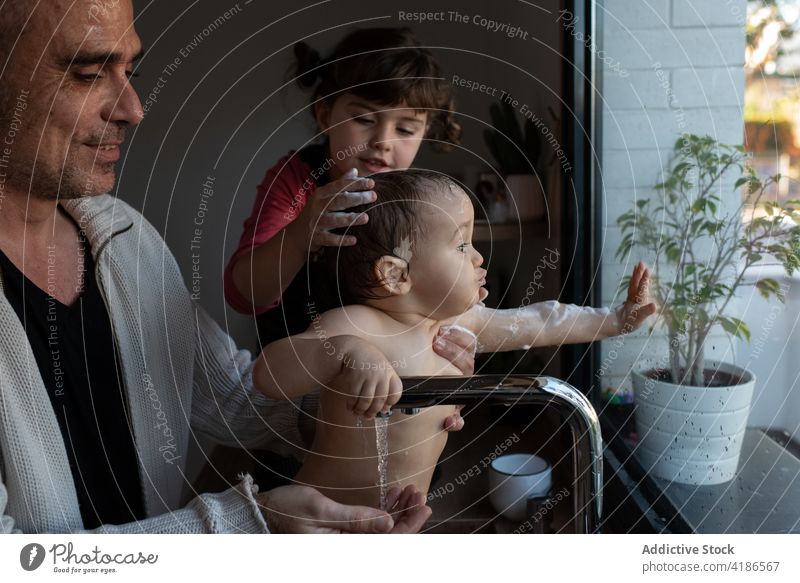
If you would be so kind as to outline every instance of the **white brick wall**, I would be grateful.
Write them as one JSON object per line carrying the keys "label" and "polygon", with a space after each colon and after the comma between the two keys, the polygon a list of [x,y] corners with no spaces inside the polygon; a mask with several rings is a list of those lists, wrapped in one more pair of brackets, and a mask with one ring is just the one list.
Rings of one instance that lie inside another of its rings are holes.
{"label": "white brick wall", "polygon": [[650,109],[606,110],[603,117],[603,150],[621,150],[627,152],[644,149],[656,149],[668,152],[673,146],[678,136],[683,132],[690,132],[700,135],[708,134],[725,143],[741,143],[743,130],[742,107],[719,106],[715,104],[715,98],[708,97],[709,104],[696,107],[683,107],[676,109]]}
{"label": "white brick wall", "polygon": [[621,63],[621,67],[627,70],[651,69],[657,61],[665,68],[688,67],[700,67],[739,66],[744,64],[744,51],[745,39],[742,27],[724,27],[716,28],[709,25],[687,28],[658,29],[645,31],[622,27],[613,22],[606,22],[604,36],[605,49],[607,54]]}
{"label": "white brick wall", "polygon": [[[631,208],[635,199],[649,197],[669,162],[672,148],[680,133],[687,131],[711,135],[724,142],[741,144],[743,129],[744,56],[746,0],[606,0],[603,9],[604,24],[603,35],[604,65],[602,105],[603,109],[602,178],[605,202],[602,220],[606,227],[602,237],[603,279],[602,300],[605,305],[622,300],[617,291],[619,278],[630,271],[638,258],[632,256],[626,264],[614,257],[622,234],[615,225],[617,216]],[[651,337],[642,330],[621,344],[614,339],[603,342],[600,381],[602,387],[628,384],[631,367],[646,368],[663,361],[666,351],[666,338],[658,328]],[[728,344],[722,335],[715,333],[719,347]]]}
{"label": "white brick wall", "polygon": [[635,108],[644,107],[667,108],[669,104],[668,94],[663,88],[659,80],[651,70],[628,72],[629,76],[625,79],[626,83],[612,83],[605,87],[601,98],[611,107],[618,108]]}
{"label": "white brick wall", "polygon": [[665,27],[669,24],[671,9],[671,0],[640,0],[636,1],[624,0],[605,0],[602,7],[603,17],[607,25],[611,21],[617,26],[640,30]]}
{"label": "white brick wall", "polygon": [[734,26],[743,27],[745,23],[746,11],[745,3],[737,0],[672,0],[672,26],[676,28],[683,27],[705,27]]}

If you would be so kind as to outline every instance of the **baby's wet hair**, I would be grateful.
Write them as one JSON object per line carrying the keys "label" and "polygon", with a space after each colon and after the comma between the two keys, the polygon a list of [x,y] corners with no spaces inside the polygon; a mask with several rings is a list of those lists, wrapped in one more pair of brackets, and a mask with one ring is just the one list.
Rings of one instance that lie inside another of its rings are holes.
{"label": "baby's wet hair", "polygon": [[293,46],[296,59],[294,73],[298,83],[303,89],[312,89],[312,104],[322,99],[330,105],[343,93],[352,93],[364,99],[390,108],[404,102],[408,107],[428,113],[428,128],[425,137],[435,151],[448,151],[460,143],[461,127],[456,120],[454,100],[450,84],[444,79],[437,61],[408,28],[370,28],[354,30],[338,43],[331,55],[324,59],[304,41]]}
{"label": "baby's wet hair", "polygon": [[369,221],[365,224],[332,231],[337,234],[357,237],[357,245],[347,247],[324,247],[318,256],[315,268],[321,277],[320,282],[326,282],[327,289],[322,289],[325,309],[346,305],[360,304],[370,299],[377,299],[384,297],[376,292],[384,286],[375,273],[376,262],[383,256],[395,256],[408,262],[412,270],[413,258],[426,235],[426,225],[422,217],[431,213],[441,191],[449,192],[454,182],[447,175],[427,170],[410,169],[371,175],[378,198],[375,202],[351,208],[347,212],[368,213]]}

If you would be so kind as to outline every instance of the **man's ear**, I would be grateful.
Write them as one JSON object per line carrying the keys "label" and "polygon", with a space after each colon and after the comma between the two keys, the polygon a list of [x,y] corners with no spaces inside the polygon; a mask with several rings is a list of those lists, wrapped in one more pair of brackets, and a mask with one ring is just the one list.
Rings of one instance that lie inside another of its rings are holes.
{"label": "man's ear", "polygon": [[314,116],[316,120],[318,128],[325,132],[329,129],[330,125],[331,108],[326,101],[324,99],[317,101],[314,105]]}
{"label": "man's ear", "polygon": [[405,295],[410,291],[412,286],[409,271],[408,262],[397,257],[386,255],[377,260],[374,267],[374,274],[376,278],[381,284],[383,289],[391,295]]}

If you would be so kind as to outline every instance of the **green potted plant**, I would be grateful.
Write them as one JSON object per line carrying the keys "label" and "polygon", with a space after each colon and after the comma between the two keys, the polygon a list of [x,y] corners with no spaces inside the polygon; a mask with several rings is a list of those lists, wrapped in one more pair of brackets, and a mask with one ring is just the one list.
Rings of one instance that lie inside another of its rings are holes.
{"label": "green potted plant", "polygon": [[[685,134],[675,144],[673,160],[663,182],[656,186],[657,197],[637,201],[635,207],[617,218],[623,236],[616,255],[624,258],[633,248],[647,252],[654,266],[650,289],[659,306],[659,319],[666,328],[669,345],[661,365],[648,370],[633,372],[638,437],[637,456],[648,471],[664,479],[696,485],[722,483],[732,479],[737,467],[755,379],[752,373],[730,364],[705,360],[707,342],[713,327],[720,326],[728,335],[749,341],[750,333],[743,321],[730,313],[731,300],[746,283],[745,274],[751,267],[777,261],[790,276],[800,265],[800,213],[797,200],[779,204],[765,195],[781,178],[777,175],[761,180],[749,164],[744,148],[720,144],[712,138]],[[760,278],[755,284],[763,297],[784,300],[777,280]],[[743,189],[743,195],[732,205],[721,200],[722,183],[735,177],[734,194]]]}
{"label": "green potted plant", "polygon": [[485,129],[483,133],[486,144],[502,172],[506,182],[509,199],[512,205],[511,211],[512,217],[518,213],[520,221],[529,221],[536,220],[544,216],[546,210],[545,195],[543,187],[546,166],[543,162],[543,135],[530,116],[526,118],[524,124],[520,126],[513,106],[505,101],[500,104],[495,103],[490,106],[490,113],[493,129]]}

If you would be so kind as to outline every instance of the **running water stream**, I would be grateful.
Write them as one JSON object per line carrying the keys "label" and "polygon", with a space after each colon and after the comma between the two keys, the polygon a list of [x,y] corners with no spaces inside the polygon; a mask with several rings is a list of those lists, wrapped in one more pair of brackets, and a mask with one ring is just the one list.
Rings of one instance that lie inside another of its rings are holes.
{"label": "running water stream", "polygon": [[389,417],[375,417],[376,443],[376,452],[378,463],[378,478],[380,490],[379,509],[387,512],[387,480],[388,458],[388,429]]}

